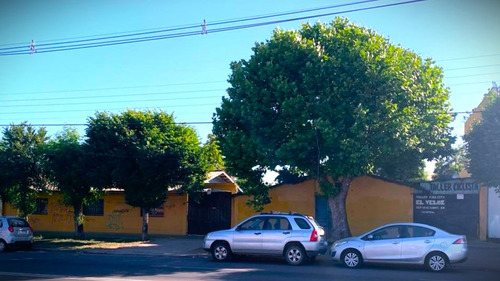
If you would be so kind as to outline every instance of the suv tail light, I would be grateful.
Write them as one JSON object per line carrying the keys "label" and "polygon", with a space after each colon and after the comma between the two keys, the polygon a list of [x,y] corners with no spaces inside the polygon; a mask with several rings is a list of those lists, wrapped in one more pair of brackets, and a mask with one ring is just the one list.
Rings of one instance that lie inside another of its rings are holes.
{"label": "suv tail light", "polygon": [[30,225],[29,228],[32,235],[33,233],[33,229]]}
{"label": "suv tail light", "polygon": [[466,244],[466,240],[465,238],[462,238],[458,239],[454,242],[452,243],[455,244]]}
{"label": "suv tail light", "polygon": [[312,242],[318,241],[319,236],[316,230],[317,229],[314,229],[311,234],[310,239],[311,243]]}
{"label": "suv tail light", "polygon": [[13,233],[14,232],[14,228],[11,226],[8,227],[9,232]]}

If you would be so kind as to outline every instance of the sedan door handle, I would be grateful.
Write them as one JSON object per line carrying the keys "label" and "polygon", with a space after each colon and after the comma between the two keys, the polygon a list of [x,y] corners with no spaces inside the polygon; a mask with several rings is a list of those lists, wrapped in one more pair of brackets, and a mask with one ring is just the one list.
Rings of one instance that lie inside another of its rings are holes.
{"label": "sedan door handle", "polygon": [[391,243],[395,245],[396,245],[400,243],[401,242],[395,241]]}
{"label": "sedan door handle", "polygon": [[262,233],[260,232],[257,232],[253,234],[257,235],[260,235]]}
{"label": "sedan door handle", "polygon": [[423,242],[428,243],[426,244],[433,242],[430,240],[426,240]]}
{"label": "sedan door handle", "polygon": [[290,234],[290,232],[288,231],[284,231],[283,234]]}

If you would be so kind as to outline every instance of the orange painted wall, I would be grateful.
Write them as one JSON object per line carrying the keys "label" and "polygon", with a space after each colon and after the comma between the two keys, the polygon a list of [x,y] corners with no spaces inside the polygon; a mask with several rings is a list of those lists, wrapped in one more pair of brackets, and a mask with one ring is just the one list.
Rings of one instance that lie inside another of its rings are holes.
{"label": "orange painted wall", "polygon": [[[139,208],[135,208],[125,203],[124,194],[119,192],[110,192],[103,197],[104,201],[104,214],[101,216],[85,216],[84,221],[84,231],[90,233],[119,233],[140,234],[142,227],[142,219]],[[160,234],[183,235],[187,233],[187,194],[169,193],[167,200],[164,204],[164,217],[150,217],[148,234]],[[46,215],[30,215],[28,219],[30,223],[35,231],[69,232],[73,232],[73,208],[62,204],[62,196],[56,193],[51,195],[45,194],[41,194],[38,198],[48,198],[48,210]],[[4,204],[4,215],[17,215],[17,210],[8,204]]]}
{"label": "orange painted wall", "polygon": [[[361,234],[373,228],[387,223],[396,222],[413,222],[413,189],[407,186],[391,182],[368,176],[363,176],[354,179],[351,185],[346,202],[346,209],[349,224],[353,235]],[[294,185],[281,185],[270,189],[269,194],[271,198],[271,203],[265,207],[264,211],[280,211],[284,212],[293,211],[314,216],[315,210],[316,181],[310,180]],[[246,203],[249,197],[242,195],[233,198],[232,226],[255,213]]]}
{"label": "orange painted wall", "polygon": [[[269,195],[271,199],[271,203],[265,206],[264,212],[274,211],[285,212],[291,211],[313,216],[315,212],[315,194],[316,182],[311,180],[302,183],[293,185],[287,184],[274,187],[269,190]],[[245,195],[234,196],[232,203],[232,214],[231,225],[233,226],[242,220],[252,215],[256,214],[251,207],[247,206],[246,203],[249,197]]]}
{"label": "orange painted wall", "polygon": [[358,235],[383,224],[395,222],[413,222],[413,188],[403,185],[368,176],[362,176],[353,180],[348,195],[346,205],[348,220],[352,235]]}

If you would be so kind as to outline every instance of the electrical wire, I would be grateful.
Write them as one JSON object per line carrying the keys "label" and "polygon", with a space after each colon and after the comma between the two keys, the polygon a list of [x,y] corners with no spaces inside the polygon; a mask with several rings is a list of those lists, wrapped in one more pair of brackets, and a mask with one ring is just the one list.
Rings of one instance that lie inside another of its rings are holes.
{"label": "electrical wire", "polygon": [[[79,39],[81,40],[76,40],[41,44],[37,44],[38,47],[65,44],[102,40],[136,36],[150,34],[182,30],[186,29],[199,28],[200,24],[190,24],[177,27],[159,28],[130,32],[126,32],[106,34],[106,36],[100,35],[95,35],[102,37],[91,38],[95,36],[77,37],[72,39]],[[308,12],[329,9],[372,2],[381,1],[379,0],[366,0],[351,3],[322,7],[318,8],[306,9],[295,11],[256,16],[234,19],[218,21],[210,24],[210,26],[247,21],[269,18]],[[6,50],[25,49],[27,44],[19,43],[23,45],[14,47],[0,48],[0,51]],[[56,40],[45,41],[48,42],[61,41],[66,39],[58,39]],[[122,35],[116,35],[114,34],[120,34]],[[82,39],[83,38],[89,38],[87,39]]]}
{"label": "electrical wire", "polygon": [[[44,46],[36,46],[36,53],[46,53],[73,50],[100,47],[126,44],[143,42],[175,38],[199,35],[204,34],[198,30],[196,31],[142,37],[107,41],[103,42],[83,43],[73,44],[74,42],[69,41],[64,45],[57,43],[59,46],[44,48]],[[214,29],[209,31],[211,33],[215,33],[250,28],[267,25],[307,19],[335,15],[345,13],[364,11],[402,5],[426,1],[428,0],[409,0],[411,1],[400,2],[368,7],[354,9],[320,14],[306,16],[279,20],[256,23],[236,26],[232,26]],[[7,51],[19,48],[26,48],[26,46],[19,46],[17,47],[12,47],[0,49],[8,52],[0,52],[0,56],[19,55],[33,53],[29,50],[25,51]],[[136,35],[121,35],[116,37],[110,36],[103,39],[87,39],[85,42],[91,41],[112,39],[124,37],[138,36]],[[370,1],[361,1],[347,4],[342,4],[342,6],[356,5],[361,3],[372,2]],[[238,20],[241,21],[247,21],[251,19]],[[225,24],[223,23],[212,24],[214,25]],[[198,24],[195,28],[199,28]],[[210,23],[205,26],[210,26]]]}
{"label": "electrical wire", "polygon": [[225,92],[226,89],[211,89],[209,90],[203,90],[183,91],[165,92],[143,93],[124,94],[120,93],[112,95],[86,96],[74,96],[68,97],[46,98],[22,99],[2,100],[2,103],[11,102],[24,102],[39,101],[62,100],[88,99],[101,98],[123,97],[144,96],[164,95],[183,94],[193,93],[212,92]]}

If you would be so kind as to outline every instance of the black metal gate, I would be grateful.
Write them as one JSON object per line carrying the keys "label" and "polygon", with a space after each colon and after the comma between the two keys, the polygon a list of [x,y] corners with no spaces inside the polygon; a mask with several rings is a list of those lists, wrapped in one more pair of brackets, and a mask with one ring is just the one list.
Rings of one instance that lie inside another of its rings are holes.
{"label": "black metal gate", "polygon": [[227,192],[214,192],[210,194],[206,194],[199,200],[193,196],[189,196],[188,215],[188,234],[204,235],[212,231],[231,228],[231,193]]}
{"label": "black metal gate", "polygon": [[420,182],[418,190],[415,190],[414,197],[414,221],[432,225],[454,234],[465,234],[468,238],[477,239],[479,232],[479,195],[480,185],[471,178],[458,178],[456,179],[442,180],[426,182]]}

